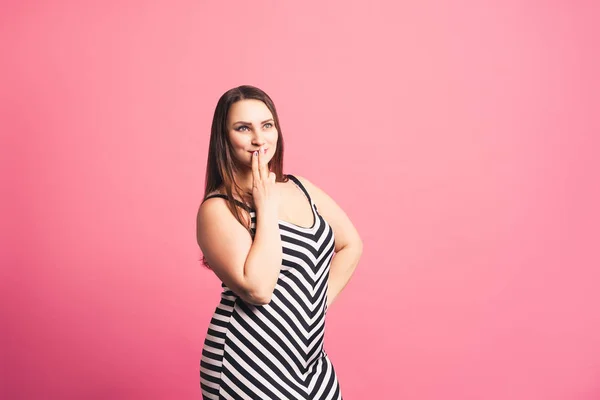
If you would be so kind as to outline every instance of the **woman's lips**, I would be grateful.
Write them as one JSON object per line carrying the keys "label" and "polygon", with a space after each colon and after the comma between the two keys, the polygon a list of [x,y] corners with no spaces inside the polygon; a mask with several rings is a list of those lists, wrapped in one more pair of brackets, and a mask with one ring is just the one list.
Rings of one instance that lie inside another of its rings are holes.
{"label": "woman's lips", "polygon": [[[252,154],[256,151],[258,151],[261,149],[259,149],[250,151],[248,152]],[[263,148],[263,153],[267,153],[265,152],[270,148],[265,148],[264,150]]]}

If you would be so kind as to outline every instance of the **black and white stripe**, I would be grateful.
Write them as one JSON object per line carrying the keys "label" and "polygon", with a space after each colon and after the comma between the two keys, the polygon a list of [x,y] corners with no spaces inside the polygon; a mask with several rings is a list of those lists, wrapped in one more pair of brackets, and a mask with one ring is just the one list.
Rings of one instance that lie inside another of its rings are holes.
{"label": "black and white stripe", "polygon": [[[323,348],[328,280],[330,264],[333,257],[335,240],[333,230],[319,214],[316,206],[299,180],[292,176],[288,175],[305,194],[313,209],[314,223],[312,227],[301,227],[286,221],[278,221],[283,247],[283,259],[280,274],[270,304],[255,306],[243,301],[224,285],[221,300],[211,320],[204,344],[200,366],[201,389],[204,399],[266,399],[341,400],[341,392],[334,368]],[[253,230],[256,222],[255,212],[251,212]]]}

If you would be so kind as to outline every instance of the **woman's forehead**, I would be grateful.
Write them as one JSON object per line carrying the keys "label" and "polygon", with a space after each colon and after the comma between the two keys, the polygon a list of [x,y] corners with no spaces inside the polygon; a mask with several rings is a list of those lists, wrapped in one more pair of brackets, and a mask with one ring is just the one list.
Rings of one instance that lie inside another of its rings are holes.
{"label": "woman's forehead", "polygon": [[241,100],[231,105],[229,112],[229,119],[234,122],[240,120],[248,122],[261,122],[274,116],[266,105],[266,104],[259,100],[249,99]]}

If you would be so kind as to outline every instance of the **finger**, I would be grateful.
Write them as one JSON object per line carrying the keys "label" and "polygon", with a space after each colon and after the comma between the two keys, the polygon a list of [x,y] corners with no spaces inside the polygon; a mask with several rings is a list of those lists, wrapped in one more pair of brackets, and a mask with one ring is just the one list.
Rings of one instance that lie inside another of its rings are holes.
{"label": "finger", "polygon": [[274,172],[270,172],[269,175],[269,180],[271,183],[275,183],[276,181],[276,174]]}
{"label": "finger", "polygon": [[260,179],[266,181],[268,178],[268,174],[266,170],[265,169],[265,164],[266,158],[263,152],[263,151],[262,147],[258,152],[258,163],[259,173]]}
{"label": "finger", "polygon": [[270,173],[268,165],[268,157],[267,157],[265,152],[261,152],[261,158],[258,160],[260,161],[259,165],[262,166],[262,176],[261,174],[262,179],[267,180],[269,179],[269,173]]}
{"label": "finger", "polygon": [[252,153],[252,169],[253,187],[255,186],[255,182],[259,181],[260,179],[259,164],[257,152],[253,152],[255,153]]}

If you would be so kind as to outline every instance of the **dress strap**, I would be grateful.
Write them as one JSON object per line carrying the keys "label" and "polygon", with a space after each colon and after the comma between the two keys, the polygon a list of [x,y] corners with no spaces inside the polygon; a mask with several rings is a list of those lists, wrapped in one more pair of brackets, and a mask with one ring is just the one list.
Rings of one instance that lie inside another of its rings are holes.
{"label": "dress strap", "polygon": [[[226,199],[226,200],[230,198],[226,195],[222,194],[214,194],[206,197],[203,201],[203,202],[211,198],[217,197],[221,198]],[[253,209],[246,204],[243,203],[236,199],[233,200],[241,207],[247,210],[248,211],[253,211]]]}
{"label": "dress strap", "polygon": [[287,177],[291,180],[302,190],[309,201],[312,206],[314,204],[307,190],[304,186],[299,179],[294,176],[290,174],[287,174]]}

